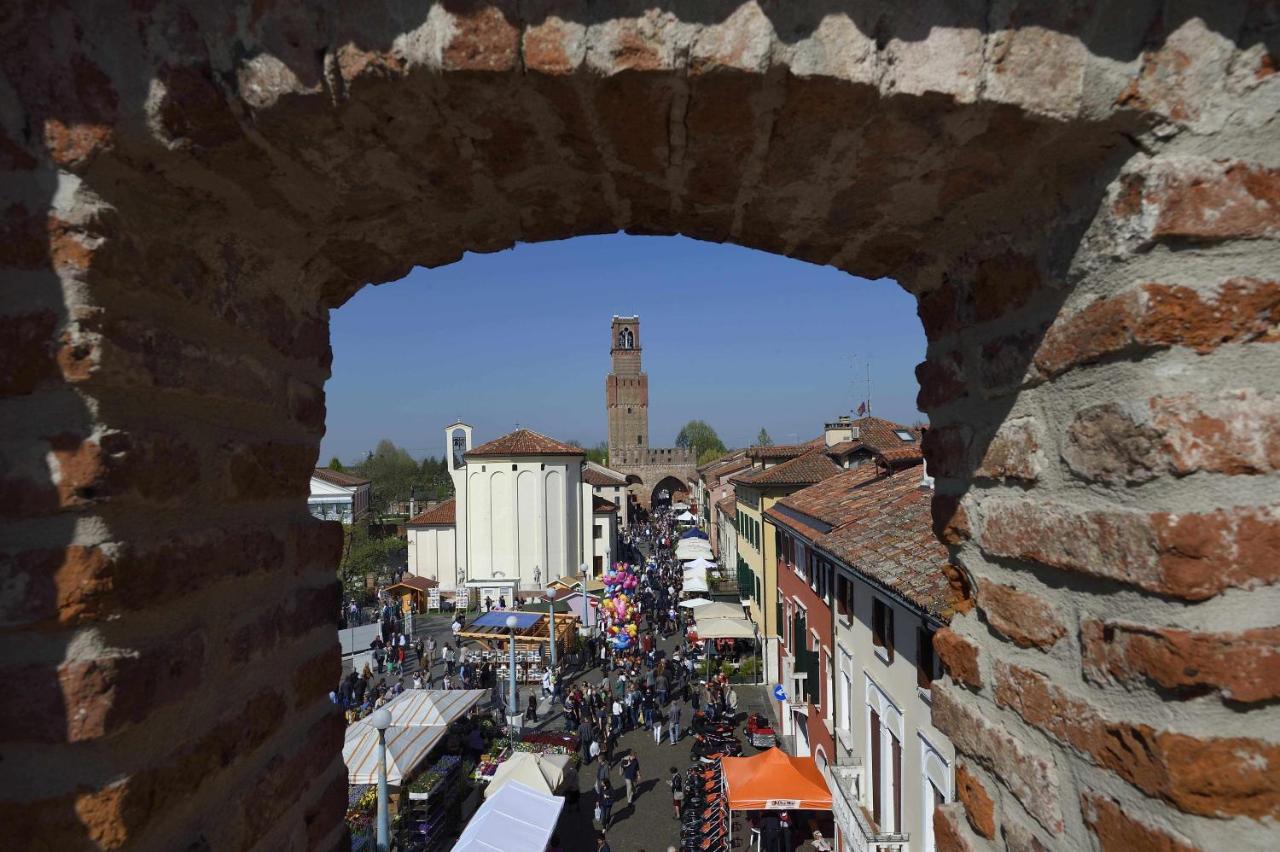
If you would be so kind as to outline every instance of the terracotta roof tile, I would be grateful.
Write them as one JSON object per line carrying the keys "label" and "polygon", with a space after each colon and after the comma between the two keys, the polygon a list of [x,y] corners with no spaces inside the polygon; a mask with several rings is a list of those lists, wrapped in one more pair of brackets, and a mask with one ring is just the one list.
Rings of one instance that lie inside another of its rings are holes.
{"label": "terracotta roof tile", "polygon": [[772,467],[755,470],[743,476],[735,478],[736,482],[753,486],[790,485],[811,485],[838,474],[841,470],[826,454],[818,450],[812,450],[807,453]]}
{"label": "terracotta roof tile", "polygon": [[[943,569],[949,554],[932,532],[931,513],[932,490],[920,487],[921,469],[914,465],[904,470],[869,478],[866,468],[849,469],[838,476],[784,498],[766,513],[774,523],[806,534],[817,546],[869,580],[895,592],[941,620],[949,620],[954,604],[953,592]],[[831,528],[825,532],[803,520],[804,515]],[[781,506],[801,514],[801,520],[779,510]]]}
{"label": "terracotta roof tile", "polygon": [[469,457],[560,455],[570,455],[583,456],[584,452],[581,448],[570,445],[528,429],[519,429],[513,432],[471,449],[464,454]]}
{"label": "terracotta roof tile", "polygon": [[333,485],[341,487],[354,487],[370,483],[369,479],[344,472],[323,468],[315,468],[313,472],[314,477]]}
{"label": "terracotta roof tile", "polygon": [[736,516],[737,508],[737,501],[735,495],[729,495],[721,500],[716,504],[720,511],[727,515],[732,517]]}
{"label": "terracotta roof tile", "polygon": [[453,526],[456,521],[456,498],[450,498],[411,518],[407,523],[407,526]]}
{"label": "terracotta roof tile", "polygon": [[626,480],[623,475],[605,467],[589,462],[583,470],[583,480],[591,485],[601,487],[626,486]]}
{"label": "terracotta roof tile", "polygon": [[593,495],[593,513],[598,514],[606,514],[618,511],[618,506],[613,502],[598,496]]}
{"label": "terracotta roof tile", "polygon": [[[881,418],[869,416],[853,420],[849,425],[858,429],[858,437],[850,441],[839,442],[826,450],[833,455],[844,455],[863,447],[877,452],[884,453],[904,448],[914,448],[918,458],[921,438],[921,430]],[[896,434],[897,430],[909,433],[913,436],[913,441],[905,441]]]}
{"label": "terracotta roof tile", "polygon": [[770,459],[782,459],[798,457],[816,448],[822,447],[826,441],[820,436],[805,443],[784,445],[758,445],[750,447],[745,451],[747,456],[755,460]]}

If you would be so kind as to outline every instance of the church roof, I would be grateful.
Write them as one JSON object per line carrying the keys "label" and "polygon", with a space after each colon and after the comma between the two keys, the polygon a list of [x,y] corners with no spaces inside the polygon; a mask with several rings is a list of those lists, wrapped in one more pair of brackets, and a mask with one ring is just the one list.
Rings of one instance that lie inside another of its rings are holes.
{"label": "church roof", "polygon": [[455,524],[456,516],[456,500],[452,497],[407,520],[407,526],[451,526]]}
{"label": "church roof", "polygon": [[570,445],[528,429],[519,429],[513,432],[471,449],[465,453],[465,457],[489,457],[546,455],[557,456],[569,455],[584,456],[582,448]]}

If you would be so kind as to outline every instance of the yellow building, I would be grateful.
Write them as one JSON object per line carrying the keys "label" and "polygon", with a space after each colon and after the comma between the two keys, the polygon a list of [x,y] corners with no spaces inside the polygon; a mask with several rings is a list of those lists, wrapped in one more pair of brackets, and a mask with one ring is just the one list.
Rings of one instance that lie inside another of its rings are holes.
{"label": "yellow building", "polygon": [[748,453],[755,465],[753,469],[733,476],[737,505],[737,571],[740,593],[762,637],[766,682],[778,682],[777,661],[780,596],[777,587],[777,549],[774,525],[764,515],[780,498],[840,473],[841,467],[825,452],[827,443],[822,439],[806,444],[751,448]]}

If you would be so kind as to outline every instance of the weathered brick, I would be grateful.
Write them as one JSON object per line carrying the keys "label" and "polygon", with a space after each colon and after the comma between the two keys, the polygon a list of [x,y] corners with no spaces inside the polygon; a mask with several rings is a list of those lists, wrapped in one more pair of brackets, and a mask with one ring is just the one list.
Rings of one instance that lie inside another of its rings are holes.
{"label": "weathered brick", "polygon": [[934,635],[934,648],[946,671],[958,682],[975,689],[981,688],[982,680],[979,662],[979,650],[976,643],[948,628],[939,629]]}
{"label": "weathered brick", "polygon": [[1036,366],[1046,375],[1055,376],[1073,368],[1105,359],[1177,346],[1188,347],[1202,354],[1228,343],[1280,341],[1280,281],[1238,277],[1225,282],[1209,294],[1178,285],[1151,282],[1135,290],[1098,300],[1052,324],[1035,353]]}
{"label": "weathered brick", "polygon": [[335,689],[342,674],[339,650],[336,641],[334,647],[321,653],[298,665],[293,674],[292,681],[294,692],[294,708],[299,709],[327,695],[329,691]]}
{"label": "weathered brick", "polygon": [[486,72],[512,71],[518,67],[520,56],[520,31],[508,20],[502,9],[495,5],[477,4],[471,7],[459,6],[453,10],[449,37],[443,49],[443,60],[446,68],[451,71]]}
{"label": "weathered brick", "polygon": [[922,450],[927,461],[931,475],[946,478],[966,478],[971,470],[970,451],[972,440],[972,431],[969,426],[962,424],[950,424],[925,430],[922,440]]}
{"label": "weathered brick", "polygon": [[1280,509],[1244,507],[1197,514],[1143,513],[1116,511],[1081,511],[1057,504],[990,501],[983,506],[983,523],[979,542],[984,551],[992,555],[1031,561],[1047,566],[1121,582],[1164,595],[1191,600],[1202,600],[1234,587],[1245,588],[1274,583],[1280,576]]}
{"label": "weathered brick", "polygon": [[1000,724],[989,719],[974,706],[975,699],[966,700],[942,684],[934,683],[932,717],[934,725],[951,739],[957,750],[973,762],[983,765],[1001,781],[1037,821],[1053,834],[1061,834],[1064,824],[1059,799],[1059,780],[1052,760],[1042,755],[1034,753]]}
{"label": "weathered brick", "polygon": [[59,320],[51,310],[32,314],[0,317],[0,395],[8,396],[29,394],[43,383],[57,377],[59,371],[54,355],[54,333]]}
{"label": "weathered brick", "polygon": [[967,390],[963,374],[963,356],[957,350],[944,354],[935,355],[918,364],[914,372],[920,388],[917,397],[917,404],[923,410],[927,411],[964,397]]}
{"label": "weathered brick", "polygon": [[1199,168],[1185,168],[1160,172],[1148,177],[1143,194],[1144,206],[1156,211],[1151,235],[1158,239],[1176,238],[1202,240],[1280,237],[1280,171],[1254,164],[1238,162],[1222,163],[1205,163]]}
{"label": "weathered brick", "polygon": [[956,799],[964,805],[966,817],[970,825],[979,835],[994,840],[997,827],[994,801],[981,782],[968,768],[964,762],[958,762],[955,773]]}
{"label": "weathered brick", "polygon": [[977,601],[990,626],[1020,647],[1048,649],[1066,635],[1066,629],[1057,616],[1053,605],[1035,594],[979,577]]}
{"label": "weathered brick", "polygon": [[1072,471],[1084,479],[1105,482],[1146,482],[1161,474],[1166,469],[1161,451],[1162,434],[1148,423],[1139,422],[1117,403],[1109,402],[1086,407],[1078,411],[1068,428],[1062,456]]}
{"label": "weathered brick", "polygon": [[945,544],[958,544],[971,538],[972,531],[966,511],[957,495],[935,492],[931,502],[932,522],[934,534]]}
{"label": "weathered brick", "polygon": [[974,322],[985,322],[1014,313],[1025,305],[1042,283],[1039,271],[1034,260],[1023,255],[1008,252],[980,261],[968,289],[968,304]]}
{"label": "weathered brick", "polygon": [[1146,725],[1108,719],[1093,705],[1052,684],[1044,674],[1002,661],[996,667],[995,695],[998,705],[1012,709],[1029,724],[1113,772],[1148,795],[1159,797],[1188,813],[1217,817],[1247,816],[1256,819],[1275,819],[1280,813],[1280,745],[1249,737],[1198,738]]}
{"label": "weathered brick", "polygon": [[1260,628],[1236,632],[1213,633],[1112,621],[1086,620],[1081,626],[1081,643],[1085,675],[1100,686],[1112,679],[1138,689],[1152,684],[1183,697],[1191,697],[1215,690],[1230,700],[1241,702],[1269,701],[1280,697],[1280,628]]}
{"label": "weathered brick", "polygon": [[1161,450],[1169,470],[1179,476],[1201,471],[1235,475],[1253,475],[1280,471],[1280,400],[1261,396],[1252,390],[1223,391],[1214,398],[1204,399],[1192,394],[1152,398],[1149,402],[1152,426],[1162,437]]}
{"label": "weathered brick", "polygon": [[957,804],[953,803],[936,807],[933,813],[933,823],[934,839],[937,849],[947,852],[972,852],[973,847],[966,836],[961,826],[961,807]]}
{"label": "weathered brick", "polygon": [[316,452],[314,446],[305,444],[285,444],[273,441],[254,444],[241,444],[228,448],[229,475],[234,496],[262,499],[295,496],[305,493],[310,473],[315,464]]}
{"label": "weathered brick", "polygon": [[1034,419],[1025,417],[1007,421],[1002,424],[988,443],[980,463],[973,471],[973,476],[981,478],[1016,480],[1033,484],[1038,478],[1043,466],[1043,454],[1040,450],[1039,428]]}
{"label": "weathered brick", "polygon": [[1174,837],[1168,833],[1137,820],[1117,801],[1101,794],[1085,793],[1081,798],[1082,813],[1086,824],[1096,837],[1100,848],[1106,852],[1129,852],[1136,849],[1145,852],[1191,852],[1199,847]]}

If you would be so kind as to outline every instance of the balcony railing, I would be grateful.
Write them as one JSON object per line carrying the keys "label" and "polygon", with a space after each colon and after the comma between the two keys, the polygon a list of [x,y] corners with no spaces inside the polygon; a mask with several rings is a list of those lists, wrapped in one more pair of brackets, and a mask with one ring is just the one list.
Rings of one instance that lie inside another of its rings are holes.
{"label": "balcony railing", "polygon": [[837,824],[841,826],[847,846],[862,852],[909,852],[909,834],[881,832],[862,804],[866,782],[866,772],[860,758],[852,758],[849,763],[828,767],[835,782],[832,789],[833,809]]}

